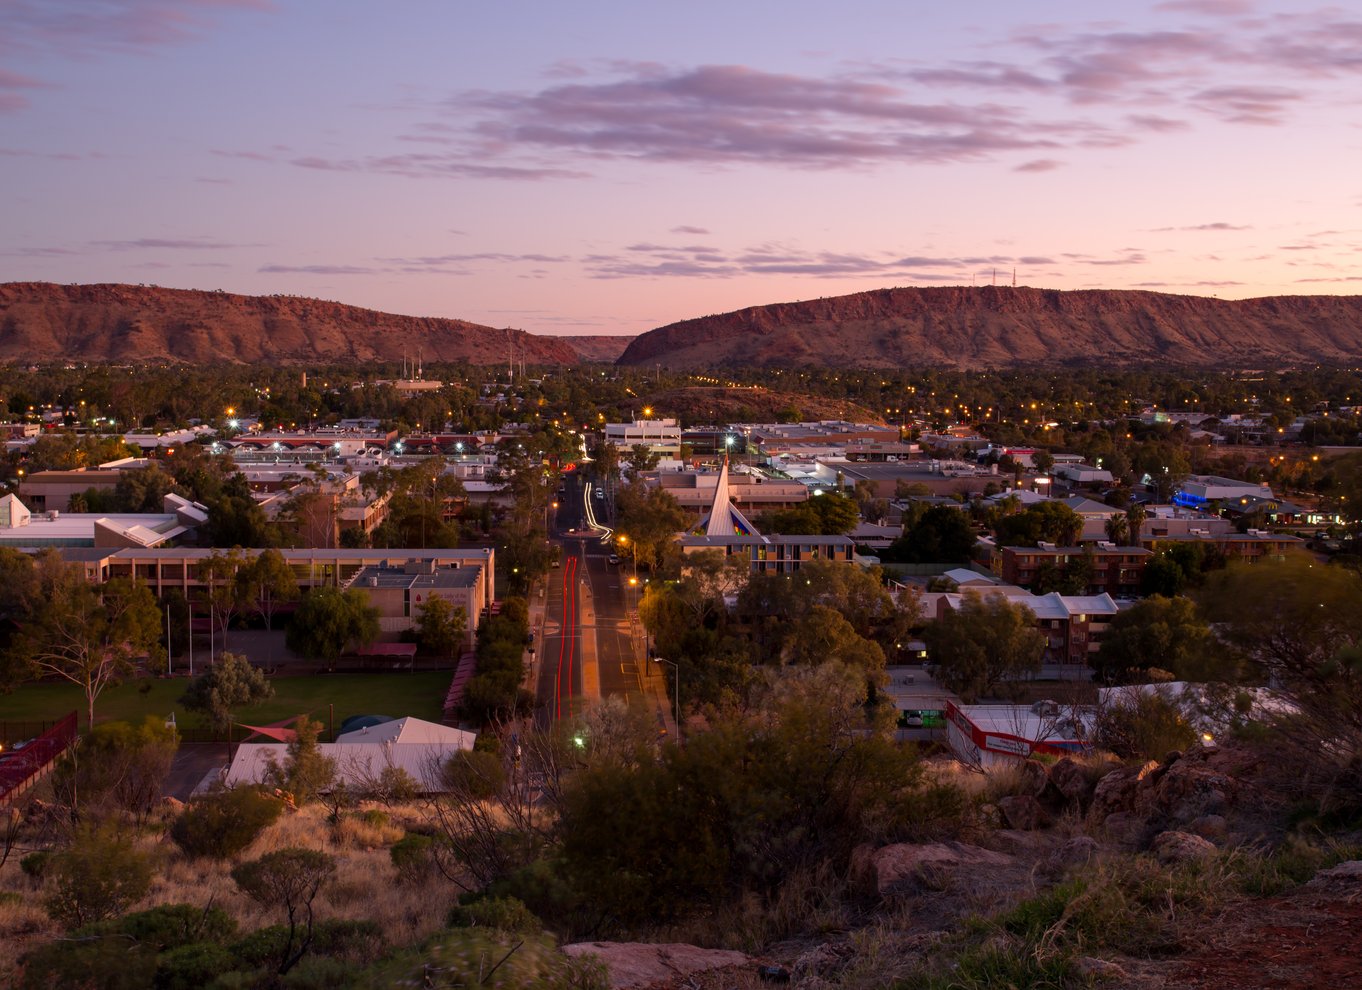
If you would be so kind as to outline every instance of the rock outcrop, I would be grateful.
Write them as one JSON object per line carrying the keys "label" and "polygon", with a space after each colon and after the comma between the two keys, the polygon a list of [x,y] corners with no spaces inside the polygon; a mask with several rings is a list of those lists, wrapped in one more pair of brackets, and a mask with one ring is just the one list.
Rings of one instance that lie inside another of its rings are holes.
{"label": "rock outcrop", "polygon": [[1057,291],[1028,287],[958,287],[885,289],[844,296],[762,306],[676,323],[640,335],[625,351],[618,363],[647,366],[657,362],[674,369],[733,366],[912,367],[995,368],[1030,364],[1114,366],[1153,363],[1230,367],[1354,361],[1362,354],[1362,296],[1285,296],[1233,301],[1141,291],[1115,290]]}
{"label": "rock outcrop", "polygon": [[320,300],[289,296],[251,296],[117,284],[61,285],[46,283],[0,283],[0,361],[85,361],[129,364],[143,362],[281,362],[286,363],[415,359],[419,353],[426,361],[464,361],[474,364],[505,364],[510,353],[530,364],[577,364],[580,356],[560,339],[454,320],[393,315]]}

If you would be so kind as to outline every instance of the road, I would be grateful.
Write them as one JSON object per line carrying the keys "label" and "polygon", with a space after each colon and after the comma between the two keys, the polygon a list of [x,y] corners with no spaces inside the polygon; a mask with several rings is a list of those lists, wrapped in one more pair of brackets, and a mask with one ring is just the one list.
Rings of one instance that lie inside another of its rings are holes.
{"label": "road", "polygon": [[540,724],[580,714],[585,701],[620,695],[629,699],[642,699],[638,659],[641,655],[641,629],[633,618],[640,586],[631,587],[622,566],[608,563],[612,549],[599,532],[590,532],[585,499],[593,499],[594,511],[605,512],[603,499],[595,499],[589,479],[578,472],[567,473],[558,497],[551,538],[562,547],[560,564],[549,572],[545,594],[545,614],[536,681]]}

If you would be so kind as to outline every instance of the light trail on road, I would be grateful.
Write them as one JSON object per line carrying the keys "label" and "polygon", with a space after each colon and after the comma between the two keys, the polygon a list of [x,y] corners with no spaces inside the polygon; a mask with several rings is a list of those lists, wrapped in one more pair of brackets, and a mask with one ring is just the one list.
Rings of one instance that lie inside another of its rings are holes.
{"label": "light trail on road", "polygon": [[566,682],[567,709],[570,717],[573,692],[572,675],[574,662],[576,631],[577,570],[579,557],[572,555],[563,562],[562,575],[562,614],[560,626],[560,645],[554,692],[554,703],[555,717],[559,720],[563,719],[564,701],[564,686]]}

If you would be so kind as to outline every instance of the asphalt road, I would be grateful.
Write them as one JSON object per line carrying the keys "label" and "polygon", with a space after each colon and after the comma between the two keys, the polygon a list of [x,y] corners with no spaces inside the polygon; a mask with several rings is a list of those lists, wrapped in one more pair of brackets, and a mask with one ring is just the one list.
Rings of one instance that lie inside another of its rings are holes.
{"label": "asphalt road", "polygon": [[604,499],[595,498],[590,478],[577,472],[567,474],[557,499],[552,538],[561,546],[560,564],[549,572],[546,590],[544,634],[539,647],[537,685],[540,723],[570,717],[581,711],[583,700],[603,696],[642,697],[637,664],[643,635],[634,614],[641,586],[631,587],[624,567],[607,563],[613,548],[597,533],[589,533],[585,501],[590,498],[599,522],[607,511]]}

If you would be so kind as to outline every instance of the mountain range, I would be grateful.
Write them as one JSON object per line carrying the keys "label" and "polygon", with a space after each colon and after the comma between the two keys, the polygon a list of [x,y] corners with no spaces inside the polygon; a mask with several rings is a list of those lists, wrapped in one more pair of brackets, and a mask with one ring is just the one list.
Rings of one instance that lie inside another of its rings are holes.
{"label": "mountain range", "polygon": [[672,369],[803,366],[882,368],[905,367],[995,368],[1022,365],[1124,365],[1158,363],[1212,367],[1351,362],[1362,358],[1362,296],[1282,296],[1232,301],[1143,291],[1115,290],[1064,291],[990,286],[886,289],[836,297],[756,307],[671,324],[635,338],[618,363],[644,366],[658,362]]}
{"label": "mountain range", "polygon": [[1166,364],[1211,367],[1285,366],[1312,363],[1346,364],[1362,360],[1362,296],[1283,296],[1236,300],[1125,290],[1058,291],[1021,287],[892,288],[820,299],[760,306],[679,322],[632,337],[555,337],[449,319],[402,316],[291,295],[256,296],[116,284],[70,285],[18,282],[0,285],[0,361],[185,362],[358,362],[409,358],[497,365],[513,359],[531,366],[605,362],[686,370],[727,367],[945,367],[965,369],[1047,364],[1074,366]]}

